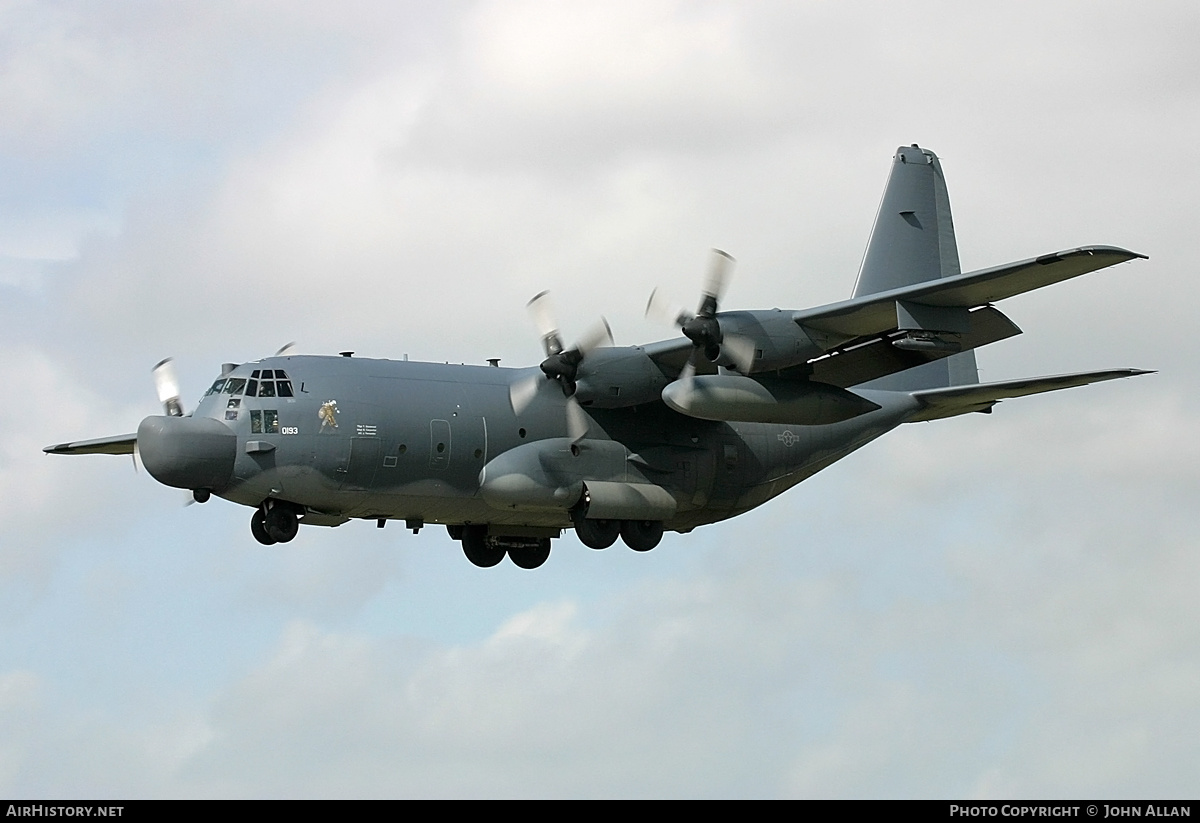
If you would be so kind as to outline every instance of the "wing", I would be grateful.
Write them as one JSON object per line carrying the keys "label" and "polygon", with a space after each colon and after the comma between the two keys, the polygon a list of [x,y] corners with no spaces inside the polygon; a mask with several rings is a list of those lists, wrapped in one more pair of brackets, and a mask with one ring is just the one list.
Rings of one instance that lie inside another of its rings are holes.
{"label": "wing", "polygon": [[95,439],[69,442],[45,447],[43,451],[50,454],[133,454],[137,441],[136,433]]}
{"label": "wing", "polygon": [[[678,376],[683,369],[693,350],[693,343],[685,337],[679,337],[671,340],[661,341],[645,345],[641,347],[646,354],[658,367],[667,376],[672,379]],[[695,366],[698,374],[717,373],[717,367],[702,357],[697,359]]]}
{"label": "wing", "polygon": [[934,420],[972,412],[988,412],[999,400],[1075,387],[1093,383],[1153,373],[1152,371],[1132,369],[1120,369],[1103,371],[1023,379],[993,383],[968,385],[916,391],[911,394],[923,407],[909,422]]}
{"label": "wing", "polygon": [[972,309],[1136,258],[1148,259],[1146,255],[1111,246],[1091,246],[1063,251],[1004,265],[911,285],[794,313],[793,320],[804,329],[815,331],[814,338],[830,337],[833,348],[853,338],[875,336],[898,328],[898,304],[914,304],[918,307],[930,307],[937,316],[937,309]]}
{"label": "wing", "polygon": [[[1020,334],[1020,330],[991,303],[1146,255],[1111,246],[1089,246],[879,292],[811,309],[787,313],[764,311],[722,313],[718,316],[731,332],[746,335],[762,345],[762,332],[769,328],[775,350],[808,353],[766,370],[794,369],[793,377],[808,377],[845,388]],[[690,341],[683,337],[644,346],[643,350],[669,378],[679,375],[693,348]],[[956,347],[941,351],[908,351],[894,346],[891,337],[904,336],[907,329],[950,333]],[[716,366],[698,357],[697,373],[716,373]],[[774,320],[782,314],[791,336]]]}

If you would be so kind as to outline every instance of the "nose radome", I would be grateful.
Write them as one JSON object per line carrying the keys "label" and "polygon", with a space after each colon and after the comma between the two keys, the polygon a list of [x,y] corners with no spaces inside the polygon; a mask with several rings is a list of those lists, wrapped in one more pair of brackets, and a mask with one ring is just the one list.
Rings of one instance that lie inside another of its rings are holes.
{"label": "nose radome", "polygon": [[237,438],[233,431],[219,421],[209,418],[152,416],[144,419],[139,426],[137,436],[138,449],[143,465],[154,478],[165,485],[192,490],[201,489],[219,491],[229,483],[233,471],[236,454]]}

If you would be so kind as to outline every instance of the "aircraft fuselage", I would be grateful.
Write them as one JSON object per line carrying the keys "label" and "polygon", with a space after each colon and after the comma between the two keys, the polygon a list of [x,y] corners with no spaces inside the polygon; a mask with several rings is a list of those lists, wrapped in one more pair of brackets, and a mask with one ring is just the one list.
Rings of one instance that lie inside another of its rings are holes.
{"label": "aircraft fuselage", "polygon": [[[289,375],[293,397],[248,397],[221,391],[205,395],[192,417],[217,420],[236,436],[237,445],[228,484],[211,489],[216,495],[255,508],[268,499],[283,499],[311,510],[302,522],[333,525],[350,518],[391,519],[453,525],[476,523],[561,529],[572,525],[567,505],[498,507],[481,492],[481,474],[496,458],[522,446],[572,462],[565,412],[566,398],[552,385],[517,415],[509,404],[509,386],[537,370],[340,357],[290,356],[243,364],[222,377],[226,380],[250,379],[251,373],[278,370]],[[897,426],[915,405],[892,393],[877,393],[881,409],[842,423],[820,426],[777,425],[707,421],[679,414],[660,403],[621,409],[589,409],[590,424],[583,450],[605,450],[603,471],[618,482],[649,483],[669,490],[679,507],[665,528],[682,531],[737,515],[768,500],[846,454]],[[594,477],[594,466],[581,473]]]}

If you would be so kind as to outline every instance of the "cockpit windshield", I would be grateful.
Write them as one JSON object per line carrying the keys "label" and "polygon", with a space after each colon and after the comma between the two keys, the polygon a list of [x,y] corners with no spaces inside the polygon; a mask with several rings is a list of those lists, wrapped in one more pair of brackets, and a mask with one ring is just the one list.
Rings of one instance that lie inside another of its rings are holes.
{"label": "cockpit windshield", "polygon": [[215,394],[252,397],[294,397],[291,381],[284,370],[276,369],[253,370],[250,378],[219,378],[206,393],[205,397]]}
{"label": "cockpit windshield", "polygon": [[256,378],[259,380],[257,397],[293,397],[292,384],[284,370],[267,370],[255,371],[251,374],[252,381]]}

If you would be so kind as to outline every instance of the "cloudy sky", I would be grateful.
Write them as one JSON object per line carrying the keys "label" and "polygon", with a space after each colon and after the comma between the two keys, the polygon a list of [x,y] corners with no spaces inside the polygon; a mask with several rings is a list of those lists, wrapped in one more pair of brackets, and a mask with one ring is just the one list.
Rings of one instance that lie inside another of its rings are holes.
{"label": "cloudy sky", "polygon": [[[30,2],[0,1],[0,385],[6,413],[0,445],[0,794],[14,796],[585,796],[1086,797],[1195,796],[1200,748],[1200,515],[1200,371],[1195,362],[1200,168],[1200,12],[1193,3],[547,2]],[[44,444],[132,431],[156,406],[149,368],[173,354],[192,405],[224,361],[256,359],[295,339],[302,351],[530,365],[541,351],[523,303],[551,287],[568,338],[606,314],[620,344],[663,337],[640,313],[653,284],[690,300],[714,245],[739,258],[727,308],[804,308],[848,297],[896,145],[916,143],[936,150],[947,173],[964,270],[1096,242],[1124,246],[1151,256],[1004,303],[1025,334],[978,353],[983,380],[1127,366],[1159,374],[1003,404],[993,413],[905,427],[739,520],[669,537],[653,552],[589,551],[568,534],[541,570],[475,569],[440,529],[308,528],[287,548],[258,546],[248,533],[249,510],[219,500],[193,507],[120,457],[46,457]]]}

